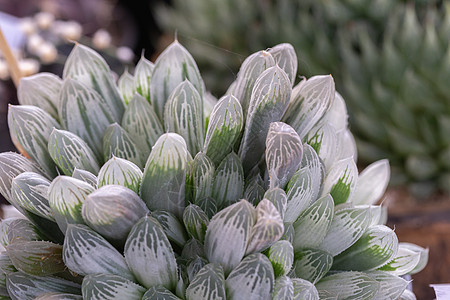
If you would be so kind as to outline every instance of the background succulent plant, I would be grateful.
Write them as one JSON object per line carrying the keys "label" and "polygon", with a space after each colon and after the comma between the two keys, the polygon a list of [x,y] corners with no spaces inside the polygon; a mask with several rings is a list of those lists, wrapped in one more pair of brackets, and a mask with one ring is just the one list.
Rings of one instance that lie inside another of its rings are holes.
{"label": "background succulent plant", "polygon": [[118,89],[105,62],[98,54],[82,45],[76,45],[66,64],[63,79],[53,78],[61,84],[44,85],[49,75],[43,74],[27,79],[46,86],[51,100],[32,89],[23,89],[21,95],[34,94],[33,103],[10,107],[8,119],[12,136],[20,145],[25,156],[10,152],[0,154],[0,191],[26,218],[5,219],[0,224],[0,241],[7,251],[0,253],[0,294],[8,299],[268,299],[414,299],[412,292],[405,290],[408,282],[399,276],[420,271],[426,265],[428,251],[418,246],[399,243],[394,231],[385,226],[386,210],[375,203],[383,194],[389,179],[389,165],[386,160],[377,161],[359,175],[356,166],[356,148],[348,127],[345,101],[335,90],[331,75],[310,77],[293,86],[298,62],[293,47],[287,44],[277,45],[271,52],[259,51],[247,59],[227,94],[217,101],[207,94],[195,61],[183,46],[176,41],[153,64],[143,58],[134,75],[125,74]]}

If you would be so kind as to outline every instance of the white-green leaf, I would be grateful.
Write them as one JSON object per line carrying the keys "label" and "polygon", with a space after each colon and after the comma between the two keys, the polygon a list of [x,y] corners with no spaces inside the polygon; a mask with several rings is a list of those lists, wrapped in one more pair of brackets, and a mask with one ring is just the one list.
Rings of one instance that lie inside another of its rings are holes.
{"label": "white-green leaf", "polygon": [[151,213],[151,216],[157,220],[161,226],[165,234],[170,241],[174,243],[180,247],[184,247],[188,238],[188,236],[182,223],[176,216],[169,212],[162,210],[156,210]]}
{"label": "white-green leaf", "polygon": [[206,214],[209,218],[211,218],[217,213],[218,209],[217,204],[215,199],[211,197],[207,197],[197,201],[195,204],[199,206]]}
{"label": "white-green leaf", "polygon": [[101,273],[118,275],[130,280],[134,280],[134,276],[130,271],[124,258],[117,250],[100,235],[85,225],[75,224],[70,224],[67,229],[63,249],[63,259],[65,264],[71,271],[84,276],[92,274],[97,274]]}
{"label": "white-green leaf", "polygon": [[244,190],[244,174],[241,162],[238,156],[233,152],[227,155],[217,168],[215,173],[215,177],[213,185],[212,196],[217,202],[218,207],[225,207],[229,205],[238,201],[242,197]]}
{"label": "white-green leaf", "polygon": [[374,225],[376,226],[369,227],[360,239],[349,248],[334,258],[333,270],[353,270],[357,271],[372,270],[380,267],[384,265],[394,258],[398,249],[398,240],[394,231],[383,225]]}
{"label": "white-green leaf", "polygon": [[60,292],[49,292],[51,293],[46,293],[41,295],[41,296],[35,298],[34,300],[83,300],[83,298],[81,295],[77,295],[68,293]]}
{"label": "white-green leaf", "polygon": [[[9,243],[21,242],[26,241],[30,241],[43,240],[41,234],[37,228],[28,220],[19,218],[15,219],[11,218],[9,219],[4,219],[0,224],[0,230],[2,238],[0,240],[2,240],[1,244],[5,246]],[[6,236],[3,235],[6,234]]]}
{"label": "white-green leaf", "polygon": [[333,102],[331,106],[325,115],[322,121],[325,123],[329,123],[335,128],[337,132],[347,129],[348,125],[348,115],[346,105],[344,100],[342,96],[337,92],[335,92],[335,97]]}
{"label": "white-green leaf", "polygon": [[93,173],[97,174],[99,170],[99,163],[95,154],[94,153],[85,141],[76,135],[68,131],[60,130],[54,128],[49,138],[48,147],[49,153],[53,160],[63,172],[66,175],[71,176],[76,168],[83,169]]}
{"label": "white-green leaf", "polygon": [[285,240],[280,240],[275,243],[268,249],[267,256],[271,262],[274,272],[275,277],[283,276],[288,274],[292,267],[294,259],[294,253],[293,248],[291,243]]}
{"label": "white-green leaf", "polygon": [[315,286],[310,282],[306,280],[299,278],[293,278],[292,281],[294,289],[294,295],[293,299],[296,300],[319,300],[319,295],[317,290]]}
{"label": "white-green leaf", "polygon": [[356,163],[358,156],[357,147],[355,139],[353,135],[349,129],[345,129],[337,132],[337,147],[338,149],[336,157],[337,160],[340,160],[351,157]]}
{"label": "white-green leaf", "polygon": [[82,292],[84,299],[97,300],[123,299],[132,300],[141,300],[146,290],[145,288],[121,276],[110,274],[92,274],[85,277],[82,284]]}
{"label": "white-green leaf", "polygon": [[352,157],[346,159],[340,160],[335,162],[328,171],[323,184],[322,196],[330,193],[333,198],[336,205],[344,203],[352,199],[352,196],[358,181],[358,172],[356,164]]}
{"label": "white-green leaf", "polygon": [[209,218],[202,209],[198,206],[194,204],[189,204],[191,205],[187,206],[183,214],[183,222],[185,226],[186,230],[190,236],[202,242],[203,242],[208,224],[209,224]]}
{"label": "white-green leaf", "polygon": [[200,95],[203,95],[203,86],[204,84],[197,66],[192,56],[176,39],[175,41],[164,50],[156,60],[150,83],[150,95],[151,103],[160,119],[162,120],[165,105],[167,100],[174,89],[182,82],[187,79],[191,82]]}
{"label": "white-green leaf", "polygon": [[233,271],[229,275],[226,280],[227,298],[231,300],[244,299],[252,300],[263,299],[269,299],[272,294],[274,283],[274,273],[270,262],[267,257],[260,253],[256,253],[246,256]]}
{"label": "white-green leaf", "polygon": [[244,191],[244,196],[243,198],[247,200],[254,205],[257,205],[263,199],[265,191],[264,184],[260,174],[257,173],[256,175],[247,178]]}
{"label": "white-green leaf", "polygon": [[112,123],[114,124],[109,125],[105,131],[103,138],[103,155],[104,161],[108,161],[110,159],[114,156],[128,160],[132,162],[138,166],[144,166],[145,158],[141,155],[140,151],[127,132],[117,123]]}
{"label": "white-green leaf", "polygon": [[378,291],[380,287],[380,283],[363,273],[357,272],[343,272],[341,273],[337,273],[326,277],[316,284],[320,299],[329,300],[359,299],[372,299]]}
{"label": "white-green leaf", "polygon": [[134,74],[134,90],[144,97],[150,103],[150,84],[153,71],[154,67],[154,64],[143,56],[142,55],[139,61],[136,66]]}
{"label": "white-green leaf", "polygon": [[125,159],[114,156],[103,165],[98,173],[97,182],[97,187],[99,188],[106,185],[120,185],[128,188],[132,190],[136,193],[139,193],[141,181],[143,176],[141,169],[133,163]]}
{"label": "white-green leaf", "polygon": [[293,242],[293,246],[296,251],[303,248],[316,248],[322,243],[330,227],[334,213],[334,204],[333,199],[330,195],[326,195],[315,202],[299,216],[293,225],[294,226],[295,234]]}
{"label": "white-green leaf", "polygon": [[282,120],[293,127],[301,138],[305,137],[308,132],[313,128],[316,123],[322,119],[326,112],[330,109],[333,104],[335,96],[335,88],[334,81],[331,75],[324,75],[320,76],[314,76],[305,81],[300,82],[295,94],[293,93],[287,110]]}
{"label": "white-green leaf", "polygon": [[333,263],[333,259],[332,255],[323,250],[315,249],[303,249],[299,251],[295,251],[294,258],[294,262],[291,273],[293,276],[307,280],[315,284],[317,282],[329,271]]}
{"label": "white-green leaf", "polygon": [[100,188],[87,196],[82,206],[82,216],[87,225],[111,242],[123,245],[131,229],[136,222],[148,213],[148,209],[145,204],[138,196],[135,192],[125,187],[118,185],[108,185]]}
{"label": "white-green leaf", "polygon": [[251,231],[256,218],[254,208],[245,199],[227,207],[216,214],[210,221],[205,238],[205,248],[206,256],[210,262],[221,264],[227,276],[234,267],[236,267],[244,256],[248,243],[251,237]]}
{"label": "white-green leaf", "polygon": [[186,296],[187,300],[207,300],[211,299],[222,300],[226,300],[225,281],[224,273],[223,269],[220,265],[211,263],[203,267],[195,276],[186,290]]}
{"label": "white-green leaf", "polygon": [[214,107],[211,113],[205,139],[204,147],[204,151],[208,157],[212,160],[215,166],[218,166],[221,161],[232,151],[235,144],[239,137],[243,127],[244,120],[242,108],[237,98],[232,95],[224,95]]}
{"label": "white-green leaf", "polygon": [[274,57],[275,63],[285,71],[289,78],[293,87],[296,77],[298,65],[297,56],[294,48],[291,44],[287,43],[281,43],[269,49],[268,52]]}
{"label": "white-green leaf", "polygon": [[280,121],[286,110],[292,90],[290,81],[286,73],[280,67],[276,66],[268,69],[261,74],[256,81],[251,95],[244,133],[241,145],[239,151],[239,155],[241,159],[245,173],[248,174],[253,167],[259,162],[264,153],[267,134],[269,130],[270,123]]}
{"label": "white-green leaf", "polygon": [[174,289],[177,283],[177,266],[172,248],[161,226],[155,218],[147,216],[136,223],[132,229],[129,235],[125,245],[124,253],[126,261],[139,283],[148,288],[158,285],[161,285],[170,290]]}
{"label": "white-green leaf", "polygon": [[[63,79],[71,78],[76,80],[95,90],[106,102],[107,106],[111,109],[113,121],[117,122],[121,120],[124,110],[124,103],[120,95],[111,71],[105,60],[95,51],[87,47],[80,44],[76,44],[66,61],[63,72]],[[96,119],[90,119],[96,121]]]}
{"label": "white-green leaf", "polygon": [[47,148],[49,137],[53,128],[59,128],[58,122],[49,114],[45,111],[35,106],[21,105],[15,106],[10,104],[8,112],[8,125],[10,130],[11,138],[17,140],[18,142],[33,161],[37,163],[45,172],[48,176],[53,177],[57,175],[57,169],[53,161],[48,152],[48,148]]}
{"label": "white-green leaf", "polygon": [[403,242],[399,243],[399,247],[405,248],[413,251],[416,252],[420,253],[420,259],[418,263],[414,269],[409,273],[413,275],[417,273],[424,269],[428,262],[429,250],[428,248],[424,248],[419,246],[415,244]]}
{"label": "white-green leaf", "polygon": [[147,161],[141,185],[141,197],[147,205],[150,210],[158,210],[156,209],[166,210],[174,214],[178,217],[181,217],[185,206],[185,181],[188,164],[191,159],[184,140],[180,135],[173,133],[168,133],[161,136],[157,141]]}
{"label": "white-green leaf", "polygon": [[72,177],[76,179],[78,179],[85,182],[89,184],[95,188],[97,187],[97,176],[88,171],[80,169],[75,168],[72,174]]}
{"label": "white-green leaf", "polygon": [[189,176],[186,183],[187,194],[189,193],[192,202],[196,203],[202,199],[208,197],[212,196],[212,187],[214,178],[215,170],[213,162],[203,152],[199,152],[195,157],[193,162],[189,170]]}
{"label": "white-green leaf", "polygon": [[1,246],[6,247],[10,242],[10,238],[8,237],[9,233],[9,228],[11,223],[18,219],[19,218],[8,218],[0,221],[0,242]]}
{"label": "white-green leaf", "polygon": [[51,73],[42,72],[34,75],[21,78],[17,91],[18,102],[22,105],[31,105],[36,106],[46,111],[54,118],[58,120],[59,93],[62,85],[62,80],[57,76]]}
{"label": "white-green leaf", "polygon": [[202,268],[208,264],[208,261],[204,258],[199,256],[192,260],[191,260],[187,266],[187,273],[189,282],[193,282],[192,281],[196,275]]}
{"label": "white-green leaf", "polygon": [[127,69],[123,73],[118,80],[118,88],[121,95],[124,101],[125,105],[129,105],[129,104],[135,93],[134,80],[135,80],[133,76],[129,73]]}
{"label": "white-green leaf", "polygon": [[56,222],[63,233],[65,232],[68,224],[85,224],[81,214],[82,205],[88,194],[94,191],[94,187],[83,181],[66,176],[59,176],[53,180],[48,190],[48,198],[49,204],[53,211]]}
{"label": "white-green leaf", "polygon": [[318,155],[312,147],[307,144],[303,144],[303,157],[302,161],[301,168],[305,168],[305,167],[309,169],[311,173],[311,179],[312,197],[311,202],[314,202],[318,197],[321,191],[322,187],[322,183],[325,176],[325,168]]}
{"label": "white-green leaf", "polygon": [[389,182],[390,176],[390,168],[388,160],[384,159],[373,163],[364,169],[361,173],[358,178],[358,182],[355,188],[355,191],[352,198],[352,201],[355,205],[362,204],[374,205],[381,197],[384,193],[386,189]]}
{"label": "white-green leaf", "polygon": [[407,249],[406,247],[402,247],[400,243],[396,256],[388,263],[380,268],[378,269],[380,270],[396,276],[400,276],[408,274],[414,270],[420,260],[420,253],[412,250]]}
{"label": "white-green leaf", "polygon": [[273,292],[272,295],[272,299],[275,300],[292,300],[294,295],[294,289],[292,281],[288,276],[281,276],[276,279]]}
{"label": "white-green leaf", "polygon": [[164,121],[165,129],[169,132],[174,132],[180,134],[186,141],[189,152],[194,156],[203,148],[204,123],[203,116],[203,104],[201,96],[193,85],[187,80],[185,80],[178,85],[177,85],[170,95],[165,105],[164,114]]}
{"label": "white-green leaf", "polygon": [[283,189],[279,188],[273,188],[267,190],[264,195],[263,198],[269,200],[277,209],[281,217],[283,221],[287,205],[287,197],[286,193]]}
{"label": "white-green leaf", "polygon": [[385,300],[387,299],[398,300],[405,290],[409,282],[402,278],[398,276],[381,271],[371,271],[366,273],[368,276],[380,283],[380,287],[377,293],[372,299],[375,300]]}
{"label": "white-green leaf", "polygon": [[306,143],[312,146],[321,159],[324,165],[326,170],[329,170],[332,165],[336,160],[339,148],[338,147],[338,140],[335,128],[330,124],[328,123],[318,127],[314,127],[307,135],[306,138]]}
{"label": "white-green leaf", "polygon": [[314,199],[313,180],[311,171],[307,168],[302,168],[295,173],[290,180],[288,184],[286,189],[287,193],[287,198],[286,211],[284,217],[284,222],[292,222],[296,221],[300,214],[311,204]]}
{"label": "white-green leaf", "polygon": [[142,298],[142,300],[181,300],[180,298],[175,295],[170,291],[162,286],[158,285],[160,286],[155,286],[151,288],[146,292]]}
{"label": "white-green leaf", "polygon": [[279,187],[284,188],[287,183],[298,169],[301,163],[303,152],[303,147],[300,138],[292,127],[282,122],[272,122],[270,125],[266,141],[266,148],[265,157],[270,180],[270,187]]}
{"label": "white-green leaf", "polygon": [[399,300],[415,300],[417,299],[414,293],[411,291],[407,289],[405,289],[403,293],[400,297]]}

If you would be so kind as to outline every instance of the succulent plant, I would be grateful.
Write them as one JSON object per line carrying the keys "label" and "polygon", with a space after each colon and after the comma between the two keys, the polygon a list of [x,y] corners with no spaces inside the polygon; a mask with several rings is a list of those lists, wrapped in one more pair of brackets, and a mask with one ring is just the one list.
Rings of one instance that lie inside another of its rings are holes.
{"label": "succulent plant", "polygon": [[[26,218],[5,219],[0,224],[0,241],[7,251],[0,253],[0,294],[6,299],[318,299],[382,299],[414,298],[402,276],[420,271],[426,265],[428,251],[416,245],[399,243],[394,231],[384,225],[387,211],[375,203],[383,194],[389,179],[389,163],[385,160],[378,161],[359,174],[356,165],[356,148],[348,127],[345,101],[335,90],[332,76],[314,76],[293,86],[298,62],[293,47],[287,44],[277,45],[272,52],[259,51],[246,60],[229,92],[217,101],[207,94],[195,61],[183,46],[176,41],[161,54],[154,64],[142,58],[134,75],[127,74],[119,89],[112,79],[109,68],[97,53],[83,45],[76,45],[67,61],[62,80],[44,73],[28,79],[36,83],[20,92],[21,98],[28,94],[26,105],[10,106],[8,120],[12,137],[20,144],[23,155],[10,152],[0,154],[0,191]],[[47,84],[49,77],[59,83]]]}

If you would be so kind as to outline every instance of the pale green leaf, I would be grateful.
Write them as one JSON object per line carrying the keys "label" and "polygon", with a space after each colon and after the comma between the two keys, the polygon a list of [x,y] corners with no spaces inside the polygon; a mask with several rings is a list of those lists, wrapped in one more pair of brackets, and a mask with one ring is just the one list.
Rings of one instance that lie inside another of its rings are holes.
{"label": "pale green leaf", "polygon": [[372,299],[375,300],[384,300],[389,299],[394,300],[398,300],[405,290],[409,282],[402,278],[382,271],[371,271],[366,273],[368,276],[380,283],[380,287],[377,293]]}
{"label": "pale green leaf", "polygon": [[[9,219],[4,219],[0,224],[2,235],[6,233],[6,237],[1,239],[3,240],[6,238],[7,243],[13,243],[17,242],[30,241],[43,240],[42,235],[39,231],[30,221],[26,219],[16,218],[17,219],[13,218]],[[2,245],[6,246],[6,245],[2,240]]]}
{"label": "pale green leaf", "polygon": [[329,109],[326,113],[322,121],[325,123],[329,123],[335,128],[337,132],[347,129],[348,125],[348,114],[346,105],[345,101],[341,95],[336,91],[334,101]]}
{"label": "pale green leaf", "polygon": [[294,258],[294,262],[291,273],[293,276],[307,280],[315,284],[329,271],[332,265],[333,261],[332,255],[324,251],[317,249],[303,249],[299,251],[295,251]]}
{"label": "pale green leaf", "polygon": [[238,156],[233,152],[227,155],[217,168],[215,172],[215,177],[213,185],[212,196],[216,201],[218,207],[225,207],[229,205],[238,201],[242,197],[244,190],[244,175],[242,165],[240,160]]}
{"label": "pale green leaf", "polygon": [[357,163],[358,153],[356,142],[355,139],[353,135],[349,129],[345,129],[337,132],[337,146],[338,150],[337,152],[336,159],[339,160],[345,159],[351,157]]}
{"label": "pale green leaf", "polygon": [[168,239],[172,242],[181,247],[185,245],[188,238],[184,227],[180,221],[176,216],[169,212],[162,210],[156,210],[151,213],[151,216],[157,220],[161,226]]}
{"label": "pale green leaf", "polygon": [[312,146],[322,161],[324,165],[326,170],[329,170],[334,162],[335,162],[339,151],[337,134],[335,128],[329,123],[316,127],[310,130],[305,138],[307,143]]}
{"label": "pale green leaf", "polygon": [[75,168],[72,174],[72,177],[76,179],[78,179],[85,182],[89,184],[95,188],[97,187],[97,176],[88,171],[80,169]]}
{"label": "pale green leaf", "polygon": [[142,55],[139,61],[136,66],[134,74],[134,90],[144,97],[146,100],[150,102],[150,85],[152,74],[154,68],[154,64],[143,56]]}
{"label": "pale green leaf", "polygon": [[324,278],[318,283],[315,285],[319,293],[320,299],[328,300],[371,299],[376,295],[380,287],[380,283],[363,273],[357,272],[344,272],[331,275]]}
{"label": "pale green leaf", "polygon": [[297,56],[294,48],[291,44],[287,43],[281,43],[271,48],[267,51],[274,57],[275,63],[285,71],[289,78],[293,87],[296,78],[298,63]]}
{"label": "pale green leaf", "polygon": [[145,162],[145,158],[141,154],[139,149],[133,141],[129,134],[117,123],[112,123],[114,124],[109,125],[105,131],[103,138],[103,155],[104,161],[108,161],[110,159],[114,156],[128,160],[140,167],[144,166]]}
{"label": "pale green leaf", "polygon": [[223,268],[220,265],[211,263],[203,267],[196,275],[186,290],[186,296],[187,300],[210,300],[208,299],[226,300],[225,281]]}
{"label": "pale green leaf", "polygon": [[211,197],[207,197],[197,201],[195,204],[199,206],[206,214],[209,218],[211,218],[216,214],[218,210],[217,203],[215,199]]}
{"label": "pale green leaf", "polygon": [[295,173],[290,180],[286,188],[287,195],[287,199],[286,210],[284,217],[284,222],[293,222],[297,220],[297,219],[304,210],[309,207],[314,199],[313,180],[311,171],[307,168],[302,168]]}
{"label": "pale green leaf", "polygon": [[142,298],[142,300],[180,300],[180,298],[175,295],[170,291],[162,286],[156,286],[151,288],[146,292]]}
{"label": "pale green leaf", "polygon": [[189,175],[186,179],[186,195],[189,195],[190,201],[196,203],[203,198],[210,197],[212,193],[212,187],[214,178],[215,170],[214,165],[210,159],[203,152],[199,152],[194,158],[193,162],[189,169]]}
{"label": "pale green leaf", "polygon": [[294,259],[294,253],[293,248],[291,243],[285,240],[280,240],[275,243],[269,248],[267,252],[267,256],[271,262],[274,272],[275,277],[283,276],[288,274],[292,267]]}
{"label": "pale green leaf", "polygon": [[420,260],[420,253],[412,250],[407,249],[407,248],[400,245],[398,249],[397,253],[390,262],[378,269],[380,270],[396,276],[400,276],[408,274],[414,270]]}
{"label": "pale green leaf", "polygon": [[319,196],[322,189],[322,183],[325,176],[325,168],[318,155],[312,147],[307,144],[303,144],[303,157],[302,161],[301,168],[305,168],[305,167],[309,169],[311,173],[311,179],[312,197],[311,202],[314,202]]}
{"label": "pale green leaf", "polygon": [[294,289],[292,281],[288,276],[280,276],[275,280],[274,291],[273,289],[272,299],[275,300],[292,300],[294,295]]}
{"label": "pale green leaf", "polygon": [[145,288],[121,276],[110,274],[91,274],[83,278],[82,289],[83,299],[98,300],[124,299],[131,300],[141,300],[146,290]]}
{"label": "pale green leaf", "polygon": [[428,262],[429,250],[430,249],[421,247],[415,244],[403,242],[398,245],[403,248],[404,248],[420,253],[420,259],[418,263],[414,269],[409,273],[413,275],[423,270],[427,264]]}
{"label": "pale green leaf", "polygon": [[99,188],[106,185],[120,185],[128,188],[132,190],[136,193],[139,193],[141,181],[143,176],[141,169],[133,163],[125,159],[114,156],[104,164],[101,168],[98,174],[97,181],[97,187]]}
{"label": "pale green leaf", "polygon": [[280,188],[273,188],[267,190],[264,195],[263,198],[269,200],[277,209],[280,214],[281,217],[284,221],[284,217],[287,205],[287,196],[285,191]]}
{"label": "pale green leaf", "polygon": [[189,204],[191,205],[187,206],[183,214],[183,222],[185,226],[186,230],[190,236],[202,242],[204,241],[206,230],[209,223],[209,218],[202,209],[198,206],[194,204]]}
{"label": "pale green leaf", "polygon": [[124,101],[125,105],[129,105],[129,104],[135,93],[134,82],[134,76],[129,73],[127,69],[126,69],[123,74],[119,77],[118,82],[118,88],[121,95]]}
{"label": "pale green leaf", "polygon": [[389,182],[390,176],[390,168],[388,160],[384,159],[373,163],[364,169],[361,173],[358,178],[358,182],[355,188],[355,191],[351,200],[355,205],[362,204],[374,205],[381,198],[385,191]]}
{"label": "pale green leaf", "polygon": [[294,295],[293,299],[296,300],[319,300],[319,295],[317,290],[314,285],[310,282],[306,280],[299,278],[293,278],[292,281],[294,289]]}
{"label": "pale green leaf", "polygon": [[35,298],[34,300],[83,300],[83,298],[81,295],[77,295],[68,293],[61,292],[50,292],[52,293],[47,293],[43,294],[40,296]]}
{"label": "pale green leaf", "polygon": [[330,193],[333,198],[335,205],[345,203],[353,198],[352,196],[358,181],[358,172],[357,167],[353,158],[349,158],[341,160],[335,162],[328,171],[323,184],[322,196]]}

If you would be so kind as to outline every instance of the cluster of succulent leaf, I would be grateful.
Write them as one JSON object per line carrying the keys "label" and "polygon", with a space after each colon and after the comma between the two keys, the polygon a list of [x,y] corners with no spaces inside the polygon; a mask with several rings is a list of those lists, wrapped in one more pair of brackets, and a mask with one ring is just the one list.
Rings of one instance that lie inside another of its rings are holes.
{"label": "cluster of succulent leaf", "polygon": [[[450,4],[444,1],[374,1],[366,0],[348,1],[259,1],[256,5],[236,0],[218,1],[174,1],[173,8],[162,7],[158,15],[160,24],[167,30],[177,29],[189,49],[199,60],[200,69],[207,74],[208,85],[221,91],[226,77],[231,82],[234,75],[231,70],[237,70],[241,58],[238,54],[246,54],[285,41],[292,43],[298,52],[301,73],[306,75],[332,73],[349,106],[352,127],[357,141],[361,162],[366,164],[387,157],[393,166],[392,184],[409,184],[411,191],[418,196],[426,196],[437,189],[448,193],[450,184],[450,142],[448,135],[450,128],[450,93],[447,79],[450,73],[450,50],[449,46],[450,22]],[[221,49],[232,50],[230,54]]]}
{"label": "cluster of succulent leaf", "polygon": [[415,299],[401,275],[417,273],[426,265],[428,251],[418,246],[399,242],[394,231],[385,225],[386,213],[382,206],[374,205],[384,192],[389,179],[389,165],[386,160],[378,161],[359,174],[356,165],[356,146],[348,128],[345,101],[335,90],[332,76],[314,76],[294,86],[297,70],[297,57],[291,44],[280,44],[267,51],[256,52],[245,60],[235,81],[224,96],[217,100],[207,93],[195,61],[185,48],[175,40],[153,64],[142,57],[133,74],[124,73],[116,85],[104,60],[91,49],[77,44],[66,62],[63,79],[44,73],[21,80],[18,93],[21,105],[9,107],[8,119],[11,135],[24,155],[10,152],[0,154],[0,191],[26,218],[5,219],[0,223],[0,241],[7,251],[0,253],[0,293],[4,299],[287,299]]}

